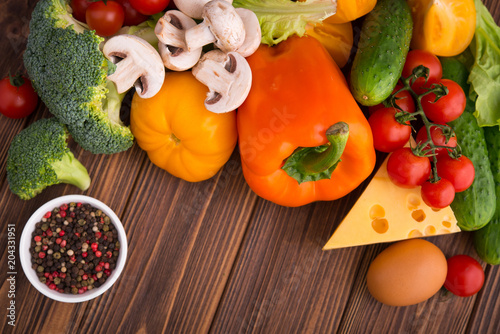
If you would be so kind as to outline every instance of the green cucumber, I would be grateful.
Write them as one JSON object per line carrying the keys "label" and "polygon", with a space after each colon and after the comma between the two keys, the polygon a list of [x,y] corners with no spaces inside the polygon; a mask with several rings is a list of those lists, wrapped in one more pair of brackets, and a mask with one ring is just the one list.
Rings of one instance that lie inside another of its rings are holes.
{"label": "green cucumber", "polygon": [[484,132],[487,145],[491,168],[494,178],[496,186],[497,208],[492,220],[484,227],[474,232],[474,245],[477,253],[484,262],[494,265],[500,264],[500,130],[497,126],[493,127],[484,128]]}
{"label": "green cucumber", "polygon": [[[464,113],[456,120],[448,123],[456,133],[458,143],[462,149],[462,153],[473,162],[475,169],[475,178],[473,184],[466,190],[462,192],[456,193],[455,198],[451,205],[458,222],[459,227],[463,230],[470,231],[478,230],[488,224],[495,212],[496,204],[495,184],[490,164],[483,128],[479,127],[476,119],[473,114],[475,107],[474,102],[467,97],[467,104]],[[440,58],[443,69],[443,78],[451,79],[459,84],[468,96],[469,86],[467,82],[468,72],[467,67],[455,58]]]}
{"label": "green cucumber", "polygon": [[401,75],[411,40],[413,24],[410,8],[405,0],[379,0],[373,10],[367,14],[362,25],[360,37],[350,75],[350,86],[352,94],[359,103],[366,106],[371,106],[381,103],[391,94]]}

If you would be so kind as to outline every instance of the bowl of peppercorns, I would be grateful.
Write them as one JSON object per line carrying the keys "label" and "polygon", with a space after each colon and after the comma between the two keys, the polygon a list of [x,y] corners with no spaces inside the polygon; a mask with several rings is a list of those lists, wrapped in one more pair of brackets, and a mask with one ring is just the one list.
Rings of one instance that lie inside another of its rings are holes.
{"label": "bowl of peppercorns", "polygon": [[114,284],[120,275],[125,265],[127,253],[127,239],[123,226],[116,214],[104,203],[92,197],[81,195],[66,195],[52,200],[41,206],[30,218],[24,228],[20,241],[20,259],[24,273],[35,288],[47,297],[59,301],[73,303],[86,301],[94,298],[102,294]]}

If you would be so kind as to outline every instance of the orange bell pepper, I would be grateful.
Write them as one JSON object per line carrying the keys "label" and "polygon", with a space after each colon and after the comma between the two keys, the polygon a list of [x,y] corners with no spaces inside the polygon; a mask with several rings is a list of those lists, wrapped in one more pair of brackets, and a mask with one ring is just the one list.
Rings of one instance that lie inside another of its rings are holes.
{"label": "orange bell pepper", "polygon": [[236,118],[235,112],[216,114],[207,110],[204,105],[204,101],[208,92],[208,88],[196,79],[189,70],[185,72],[168,72],[165,77],[164,83],[159,93],[148,99],[144,99],[135,94],[131,103],[130,126],[139,146],[147,152],[149,158],[154,164],[175,176],[190,182],[202,181],[214,176],[228,160],[235,148],[237,139]]}
{"label": "orange bell pepper", "polygon": [[248,60],[253,74],[252,88],[246,100],[238,110],[237,119],[239,138],[239,146],[244,176],[248,184],[257,195],[280,205],[294,207],[321,200],[335,200],[349,193],[371,174],[376,160],[371,129],[366,119],[351,94],[343,74],[322,45],[315,38],[294,36],[274,47],[262,45]]}

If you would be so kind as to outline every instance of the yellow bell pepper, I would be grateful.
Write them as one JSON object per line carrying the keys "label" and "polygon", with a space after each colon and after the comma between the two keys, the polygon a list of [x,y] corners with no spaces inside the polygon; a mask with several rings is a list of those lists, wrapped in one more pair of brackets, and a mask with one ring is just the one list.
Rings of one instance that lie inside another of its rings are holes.
{"label": "yellow bell pepper", "polygon": [[208,179],[217,173],[229,159],[235,147],[237,140],[236,115],[234,111],[222,114],[216,114],[207,110],[204,105],[204,101],[208,92],[208,88],[196,80],[189,70],[184,72],[168,72],[165,77],[164,83],[159,93],[148,99],[144,99],[135,94],[131,105],[130,126],[139,147],[146,151],[150,160],[157,166],[184,180],[192,182],[202,181]]}

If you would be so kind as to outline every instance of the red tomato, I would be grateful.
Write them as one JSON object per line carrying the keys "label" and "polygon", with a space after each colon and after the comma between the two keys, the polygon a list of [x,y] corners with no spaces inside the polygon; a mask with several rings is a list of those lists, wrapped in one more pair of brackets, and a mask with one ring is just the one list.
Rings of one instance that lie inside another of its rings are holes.
{"label": "red tomato", "polygon": [[92,2],[93,1],[87,0],[71,0],[70,5],[72,9],[72,14],[74,18],[81,22],[86,23],[86,11],[89,6]]}
{"label": "red tomato", "polygon": [[124,21],[123,25],[128,26],[134,26],[139,24],[147,20],[149,17],[148,15],[144,15],[139,12],[131,5],[130,0],[115,0],[121,4],[124,10],[125,18],[124,16]]}
{"label": "red tomato", "polygon": [[411,149],[407,147],[403,147],[394,151],[388,158],[387,167],[388,176],[394,184],[404,188],[413,188],[419,186],[429,178],[431,170],[431,166],[429,158],[425,157],[419,157],[414,155]]}
{"label": "red tomato", "polygon": [[471,186],[474,180],[475,174],[475,169],[473,164],[470,159],[463,155],[457,159],[452,158],[447,155],[439,157],[436,165],[437,171],[439,176],[448,180],[452,183],[454,187],[456,192],[460,192],[465,190]]}
{"label": "red tomato", "polygon": [[5,77],[0,82],[0,113],[10,118],[17,119],[26,117],[32,113],[36,108],[38,104],[38,96],[34,90],[29,80],[20,76],[14,77]]}
{"label": "red tomato", "polygon": [[165,10],[165,9],[168,5],[170,1],[171,0],[130,0],[130,2],[133,8],[134,8],[139,12],[145,15],[152,15],[156,14]]}
{"label": "red tomato", "polygon": [[453,202],[455,195],[455,190],[451,182],[446,179],[442,178],[434,183],[433,183],[428,180],[423,183],[421,189],[421,195],[424,202],[430,207],[439,209],[444,208],[448,206]]}
{"label": "red tomato", "polygon": [[464,111],[466,103],[466,97],[461,87],[455,82],[448,79],[441,79],[439,82],[448,88],[449,91],[447,95],[441,97],[438,101],[434,102],[436,97],[435,93],[430,93],[422,97],[421,102],[424,112],[429,119],[437,123],[446,123],[457,119]]}
{"label": "red tomato", "polygon": [[413,50],[408,53],[403,70],[401,75],[405,78],[411,75],[414,68],[418,67],[419,65],[423,65],[429,69],[429,75],[426,83],[424,77],[420,77],[415,80],[412,85],[412,89],[418,94],[424,93],[425,89],[423,88],[428,88],[434,83],[438,82],[442,77],[442,67],[440,62],[438,58],[433,54],[427,51],[421,50]]}
{"label": "red tomato", "polygon": [[383,108],[378,110],[369,117],[368,121],[372,131],[375,149],[382,152],[391,152],[404,146],[409,140],[411,133],[411,128],[408,121],[406,126],[398,122],[395,117],[397,110],[394,108]]}
{"label": "red tomato", "polygon": [[110,36],[116,33],[123,25],[125,13],[123,8],[117,1],[107,1],[105,4],[102,0],[97,2],[93,2],[88,8],[86,12],[86,17],[87,23],[91,29],[95,30],[98,35],[104,37]]}
{"label": "red tomato", "polygon": [[[455,148],[457,144],[457,140],[455,136],[449,138],[448,142],[446,142],[446,137],[443,133],[442,128],[434,126],[430,126],[430,133],[432,141],[436,146],[445,146]],[[425,143],[428,139],[426,128],[424,125],[417,133],[416,140],[417,144],[421,144]],[[452,150],[442,147],[435,150],[437,156],[448,155],[447,151]],[[430,149],[429,144],[423,149]],[[428,153],[432,155],[432,152]]]}
{"label": "red tomato", "polygon": [[[405,90],[403,91],[402,91],[396,95],[396,104],[403,110],[407,112],[413,113],[415,110],[415,106],[414,101],[409,91]],[[385,107],[382,103],[374,106],[370,106],[368,110],[369,110],[370,115],[374,113],[377,110],[384,108]],[[402,86],[398,84],[395,88],[392,93],[393,94],[402,88]]]}
{"label": "red tomato", "polygon": [[448,271],[444,286],[448,290],[457,296],[466,297],[476,294],[483,286],[485,277],[483,269],[477,260],[467,255],[455,255],[447,260],[448,267]]}

